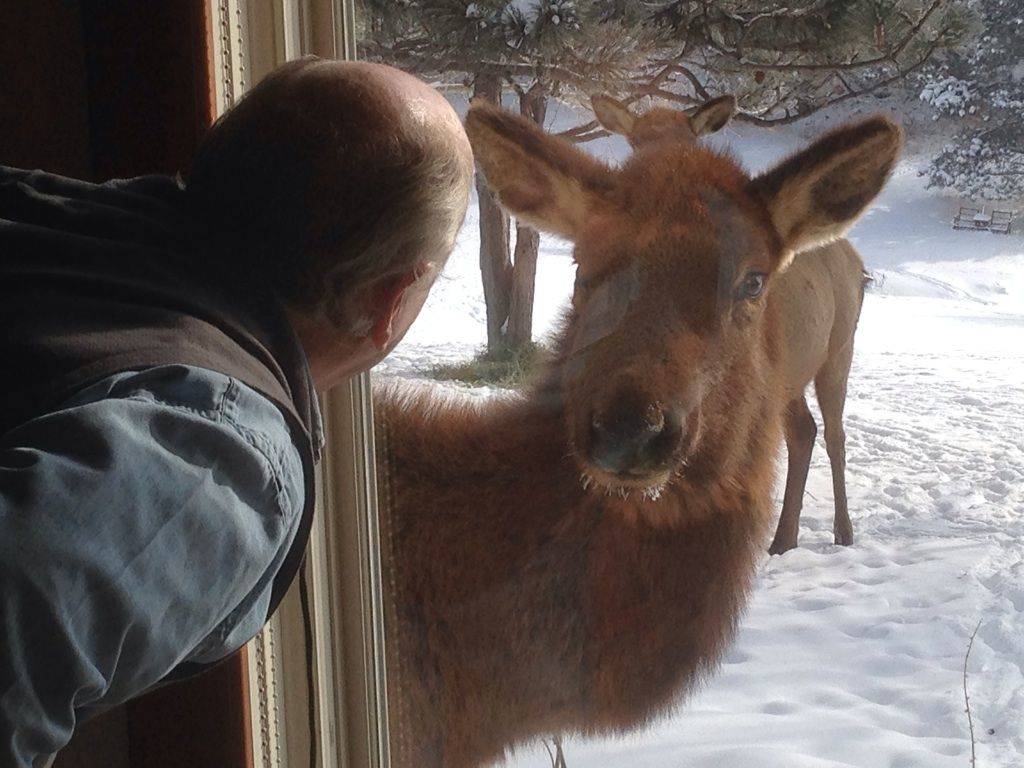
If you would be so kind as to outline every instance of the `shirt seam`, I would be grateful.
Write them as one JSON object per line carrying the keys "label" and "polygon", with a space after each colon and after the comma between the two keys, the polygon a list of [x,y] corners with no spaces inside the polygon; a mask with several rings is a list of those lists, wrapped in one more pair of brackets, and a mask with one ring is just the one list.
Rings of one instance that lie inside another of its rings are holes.
{"label": "shirt seam", "polygon": [[280,460],[269,447],[269,442],[263,434],[240,423],[234,413],[240,393],[240,384],[232,377],[227,377],[228,383],[217,405],[211,409],[202,409],[176,402],[171,402],[151,391],[141,394],[130,395],[123,398],[143,402],[155,402],[164,407],[198,416],[214,424],[226,424],[255,451],[257,452],[266,465],[275,488],[275,502],[281,515],[290,518],[294,504],[287,486],[282,480],[283,472]]}
{"label": "shirt seam", "polygon": [[238,420],[236,415],[238,399],[241,393],[241,387],[238,381],[232,377],[228,377],[229,382],[222,399],[220,411],[223,420],[227,423],[261,455],[269,467],[277,493],[277,501],[280,513],[288,518],[294,505],[286,485],[283,481],[283,470],[279,457],[273,449],[271,443],[263,433],[245,426]]}

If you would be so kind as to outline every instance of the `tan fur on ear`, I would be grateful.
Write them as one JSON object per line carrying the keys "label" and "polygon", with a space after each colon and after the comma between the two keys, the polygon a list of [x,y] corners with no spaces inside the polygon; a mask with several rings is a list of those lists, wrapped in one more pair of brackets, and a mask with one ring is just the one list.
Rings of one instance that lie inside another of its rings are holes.
{"label": "tan fur on ear", "polygon": [[595,209],[612,189],[613,172],[606,166],[564,140],[547,134],[533,122],[486,103],[475,103],[470,108],[465,125],[477,161],[487,180],[503,207],[523,221],[540,230],[576,239]]}
{"label": "tan fur on ear", "polygon": [[599,123],[606,129],[612,133],[627,136],[632,132],[635,123],[636,117],[626,105],[606,95],[596,95],[591,98],[592,108]]}
{"label": "tan fur on ear", "polygon": [[877,117],[833,131],[752,182],[751,191],[763,200],[787,252],[794,253],[837,239],[845,233],[880,192],[895,165],[902,142],[902,130],[887,118]]}
{"label": "tan fur on ear", "polygon": [[736,99],[731,95],[726,95],[711,100],[700,106],[689,115],[692,129],[695,136],[698,137],[716,132],[722,128],[729,122],[736,112]]}

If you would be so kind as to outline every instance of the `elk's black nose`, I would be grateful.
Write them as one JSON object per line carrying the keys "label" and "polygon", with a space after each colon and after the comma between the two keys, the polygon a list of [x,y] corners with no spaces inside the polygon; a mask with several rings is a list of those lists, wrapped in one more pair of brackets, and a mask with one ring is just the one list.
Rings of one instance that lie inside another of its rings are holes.
{"label": "elk's black nose", "polygon": [[681,413],[651,405],[638,406],[624,398],[608,409],[593,414],[590,427],[589,459],[597,466],[607,472],[619,475],[642,474],[664,469],[681,441],[683,419]]}

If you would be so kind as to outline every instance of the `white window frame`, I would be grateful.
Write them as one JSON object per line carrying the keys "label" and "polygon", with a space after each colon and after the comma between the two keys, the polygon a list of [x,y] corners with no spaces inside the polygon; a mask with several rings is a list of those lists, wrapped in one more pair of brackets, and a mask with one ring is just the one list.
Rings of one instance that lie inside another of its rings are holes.
{"label": "white window frame", "polygon": [[[318,503],[303,575],[306,579],[313,657],[308,659],[306,623],[297,581],[269,623],[247,648],[254,768],[306,768],[313,748],[320,768],[390,768],[389,757],[383,617],[370,374],[363,374],[330,392],[322,401],[327,442],[318,480]],[[214,65],[214,91],[218,115],[233,105],[249,87],[278,65],[306,54],[345,59],[355,59],[354,0],[208,0]],[[311,711],[317,733],[312,740],[309,727]]]}

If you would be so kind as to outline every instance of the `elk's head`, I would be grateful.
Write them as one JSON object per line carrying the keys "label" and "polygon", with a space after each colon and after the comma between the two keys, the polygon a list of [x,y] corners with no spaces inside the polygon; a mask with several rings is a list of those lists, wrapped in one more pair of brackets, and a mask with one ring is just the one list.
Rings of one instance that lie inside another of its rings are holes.
{"label": "elk's head", "polygon": [[606,95],[598,95],[591,98],[592,107],[599,123],[609,132],[625,136],[632,147],[636,149],[667,139],[676,141],[693,142],[702,136],[716,132],[725,126],[735,114],[736,104],[734,96],[726,95],[710,100],[687,113],[681,110],[654,106],[639,116],[626,105]]}
{"label": "elk's head", "polygon": [[688,142],[661,142],[635,154],[619,168],[611,168],[562,139],[548,135],[531,122],[489,105],[473,105],[465,123],[479,165],[503,206],[526,224],[573,241],[577,273],[572,306],[557,354],[557,373],[570,444],[583,475],[608,491],[641,490],[653,495],[673,477],[733,465],[741,473],[747,434],[765,419],[766,403],[778,397],[776,323],[768,301],[773,277],[796,253],[842,236],[880,191],[896,161],[902,133],[887,119],[873,118],[835,130],[761,176],[752,179],[733,160]]}

